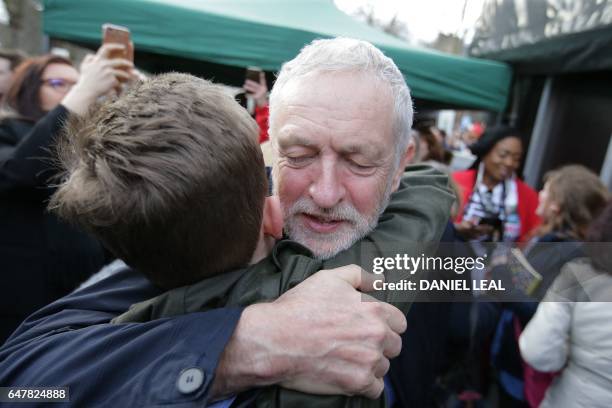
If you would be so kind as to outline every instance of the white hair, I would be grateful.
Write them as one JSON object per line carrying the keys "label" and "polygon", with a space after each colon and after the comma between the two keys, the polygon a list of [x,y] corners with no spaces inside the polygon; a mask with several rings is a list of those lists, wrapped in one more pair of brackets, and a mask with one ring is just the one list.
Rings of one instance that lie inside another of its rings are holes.
{"label": "white hair", "polygon": [[306,75],[327,72],[358,72],[369,73],[378,78],[384,83],[389,85],[394,99],[394,118],[393,129],[396,139],[396,150],[395,165],[396,169],[412,138],[411,131],[413,116],[413,107],[409,89],[402,74],[392,59],[386,56],[377,48],[369,42],[348,38],[340,38],[315,40],[304,47],[294,59],[283,64],[270,95],[270,129],[273,128],[276,114],[280,101],[280,97],[286,84],[295,79]]}

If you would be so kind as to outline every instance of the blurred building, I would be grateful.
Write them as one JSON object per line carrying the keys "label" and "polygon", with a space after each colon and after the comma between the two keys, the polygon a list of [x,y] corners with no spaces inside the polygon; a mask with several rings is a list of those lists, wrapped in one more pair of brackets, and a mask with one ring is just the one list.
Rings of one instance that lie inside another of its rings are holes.
{"label": "blurred building", "polygon": [[524,170],[526,182],[540,188],[542,175],[548,170],[570,162],[580,163],[599,173],[608,186],[612,186],[612,0],[579,0],[569,1],[547,0],[490,0],[485,3],[474,39],[469,48],[471,55],[510,63],[514,69],[512,101],[506,113],[510,122],[531,136]]}
{"label": "blurred building", "polygon": [[436,39],[432,43],[428,44],[428,47],[435,49],[439,51],[457,55],[464,55],[464,46],[463,39],[456,35],[452,34],[439,33]]}
{"label": "blurred building", "polygon": [[47,50],[48,46],[42,30],[42,3],[34,0],[0,0],[0,42],[0,47],[5,48],[19,49],[30,55],[34,55],[39,54]]}

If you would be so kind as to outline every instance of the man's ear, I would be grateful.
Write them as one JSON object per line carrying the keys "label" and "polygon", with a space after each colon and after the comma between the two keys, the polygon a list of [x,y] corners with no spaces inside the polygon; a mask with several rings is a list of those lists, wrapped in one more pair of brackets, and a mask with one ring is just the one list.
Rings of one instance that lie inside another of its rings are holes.
{"label": "man's ear", "polygon": [[280,204],[279,196],[269,196],[265,198],[262,225],[264,235],[272,236],[277,239],[282,239],[283,221],[283,216]]}
{"label": "man's ear", "polygon": [[407,147],[405,154],[401,158],[397,169],[392,182],[393,187],[392,191],[396,191],[398,189],[401,178],[404,172],[406,167],[411,163],[415,155],[415,145],[414,141],[410,141]]}

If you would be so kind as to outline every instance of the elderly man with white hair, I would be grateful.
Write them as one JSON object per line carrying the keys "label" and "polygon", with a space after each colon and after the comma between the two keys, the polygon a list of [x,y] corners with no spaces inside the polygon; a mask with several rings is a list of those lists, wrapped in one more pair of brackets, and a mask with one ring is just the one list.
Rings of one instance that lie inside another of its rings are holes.
{"label": "elderly man with white hair", "polygon": [[[273,302],[232,309],[227,308],[138,324],[112,325],[108,322],[134,304],[160,292],[133,270],[125,268],[110,277],[49,305],[26,320],[0,351],[1,380],[22,385],[63,385],[80,383],[69,390],[76,400],[89,406],[129,401],[131,405],[171,404],[200,405],[229,396],[223,403],[229,406],[235,393],[271,384],[314,394],[364,395],[373,399],[381,394],[390,359],[402,349],[399,334],[405,330],[405,318],[397,308],[381,302],[362,302],[360,292],[372,291],[372,280],[358,268],[347,266],[330,273],[318,272]],[[273,168],[274,187],[283,208],[286,235],[310,249],[318,259],[328,259],[356,243],[375,227],[415,150],[411,138],[412,106],[409,89],[395,64],[370,43],[348,39],[318,40],[305,47],[295,59],[283,65],[270,98],[270,134],[276,159]],[[423,237],[440,237],[438,232],[424,231]],[[423,227],[415,219],[415,228]]]}
{"label": "elderly man with white hair", "polygon": [[411,130],[413,111],[409,90],[400,71],[391,60],[369,43],[343,38],[332,40],[319,40],[305,47],[295,59],[283,65],[270,97],[270,137],[277,156],[273,168],[275,192],[279,195],[284,210],[286,234],[310,249],[320,258],[328,258],[347,248],[374,228],[380,215],[387,205],[391,192],[397,189],[403,171],[414,155],[414,143],[411,138]]}

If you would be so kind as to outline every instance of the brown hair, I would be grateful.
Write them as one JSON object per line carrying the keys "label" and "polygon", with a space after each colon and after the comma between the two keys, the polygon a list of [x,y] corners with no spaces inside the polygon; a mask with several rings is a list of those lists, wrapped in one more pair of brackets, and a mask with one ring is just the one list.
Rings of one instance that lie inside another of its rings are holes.
{"label": "brown hair", "polygon": [[428,151],[427,156],[423,157],[422,161],[428,161],[432,160],[438,162],[446,164],[444,147],[442,145],[438,140],[433,132],[429,126],[416,127],[415,129],[417,132],[421,142],[426,143],[428,147]]}
{"label": "brown hair", "polygon": [[567,165],[549,172],[544,177],[545,183],[549,183],[549,199],[559,205],[560,209],[559,213],[539,228],[538,236],[554,231],[562,233],[572,238],[581,240],[585,239],[588,226],[599,214],[605,206],[609,197],[608,191],[596,174],[582,165]]}
{"label": "brown hair", "polygon": [[191,284],[206,277],[244,266],[250,261],[258,241],[267,186],[267,180],[261,151],[258,144],[258,127],[252,118],[218,85],[189,75],[172,73],[158,76],[136,85],[114,102],[108,102],[82,119],[70,123],[60,151],[61,162],[68,170],[67,178],[51,198],[50,207],[60,216],[92,232],[118,257],[147,276],[153,283],[165,289]]}
{"label": "brown hair", "polygon": [[590,243],[587,247],[588,252],[590,253],[593,266],[597,269],[612,274],[612,200],[610,200],[598,218],[593,221],[588,230],[587,235],[587,239]]}
{"label": "brown hair", "polygon": [[72,66],[71,61],[63,57],[54,55],[46,55],[38,57],[27,58],[16,68],[11,85],[6,93],[4,103],[7,110],[14,112],[22,119],[33,121],[37,121],[44,116],[46,112],[41,109],[39,91],[42,84],[42,77],[45,70],[50,64],[64,64]]}

